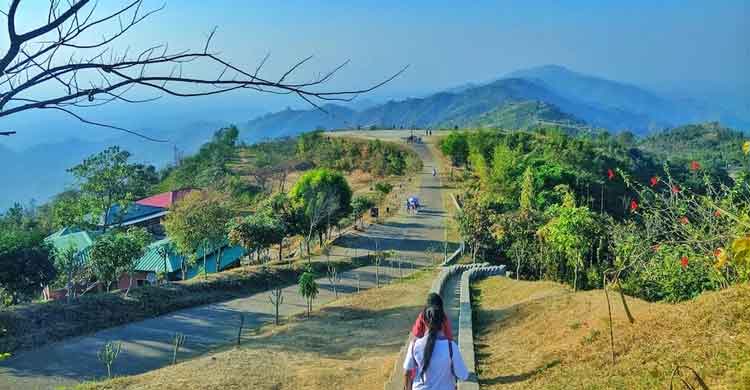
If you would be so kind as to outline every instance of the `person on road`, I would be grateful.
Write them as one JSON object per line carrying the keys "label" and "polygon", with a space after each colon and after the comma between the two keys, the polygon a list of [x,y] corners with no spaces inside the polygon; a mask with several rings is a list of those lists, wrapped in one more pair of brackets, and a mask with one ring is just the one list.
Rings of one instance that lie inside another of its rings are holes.
{"label": "person on road", "polygon": [[437,172],[435,168],[433,167],[432,171],[432,175],[433,177],[436,176]]}
{"label": "person on road", "polygon": [[[430,293],[427,298],[427,302],[425,308],[419,314],[412,328],[411,332],[414,338],[417,339],[424,337],[427,330],[428,326],[424,318],[424,310],[429,307],[436,306],[443,310],[444,318],[442,329],[443,333],[448,340],[453,340],[453,338],[450,320],[444,310],[443,300],[439,294],[434,293]],[[416,367],[411,372],[410,378],[413,380],[416,373]]]}
{"label": "person on road", "polygon": [[[439,306],[430,306],[424,310],[423,318],[427,326],[426,334],[410,343],[406,355],[403,366],[405,373],[405,390],[456,390],[456,379],[464,380],[468,379],[469,374],[462,357],[458,345],[453,341],[448,339],[442,330],[445,319],[444,310]],[[416,369],[416,375],[412,378],[411,373],[412,369]]]}
{"label": "person on road", "polygon": [[[443,310],[444,316],[444,321],[441,329],[448,340],[453,340],[451,325],[449,319],[445,313],[442,299],[440,295],[435,293],[428,294],[428,295],[425,309],[432,306],[436,306]],[[412,328],[412,334],[415,338],[419,338],[423,337],[428,327],[424,318],[424,310],[419,313],[419,314]]]}

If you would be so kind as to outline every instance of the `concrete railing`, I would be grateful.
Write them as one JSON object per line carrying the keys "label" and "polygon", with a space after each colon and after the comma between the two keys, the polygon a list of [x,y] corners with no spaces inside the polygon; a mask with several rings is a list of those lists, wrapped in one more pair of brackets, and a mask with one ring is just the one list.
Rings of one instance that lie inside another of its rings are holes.
{"label": "concrete railing", "polygon": [[[485,268],[489,267],[489,263],[480,263],[476,264],[466,264],[443,267],[431,286],[430,292],[439,294],[444,297],[443,291],[448,280],[456,274],[476,268]],[[409,344],[413,338],[410,332],[405,344],[401,349],[390,376],[384,387],[385,390],[403,390],[403,371],[402,366]]]}
{"label": "concrete railing", "polygon": [[473,330],[473,317],[471,304],[470,283],[474,280],[488,276],[501,275],[505,275],[505,265],[498,266],[487,266],[475,268],[468,270],[461,275],[460,291],[459,326],[459,331],[458,344],[463,358],[470,375],[469,380],[458,384],[458,390],[478,390],[479,386],[476,371]]}

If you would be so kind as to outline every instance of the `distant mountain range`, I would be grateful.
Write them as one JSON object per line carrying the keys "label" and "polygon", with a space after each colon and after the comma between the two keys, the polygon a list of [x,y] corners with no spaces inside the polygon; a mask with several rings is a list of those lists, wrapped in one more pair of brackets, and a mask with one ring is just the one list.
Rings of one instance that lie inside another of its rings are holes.
{"label": "distant mountain range", "polygon": [[155,138],[171,140],[167,143],[157,143],[133,136],[123,136],[104,141],[73,139],[52,143],[38,144],[21,151],[15,151],[0,145],[0,179],[2,186],[0,193],[0,212],[15,202],[26,204],[32,200],[41,202],[73,185],[73,179],[65,170],[81,162],[85,157],[99,152],[112,145],[117,145],[133,154],[134,160],[158,166],[163,166],[175,160],[175,146],[178,153],[191,154],[210,138],[215,130],[228,125],[219,121],[213,122],[206,121],[192,124],[172,131],[153,130],[147,133]]}
{"label": "distant mountain range", "polygon": [[[514,72],[490,83],[469,83],[427,96],[377,104],[367,99],[344,106],[330,104],[323,107],[324,111],[314,109],[302,110],[289,109],[264,115],[244,123],[238,123],[243,141],[249,143],[285,136],[290,136],[319,128],[326,129],[381,127],[493,127],[511,129],[525,129],[539,125],[558,125],[565,128],[600,127],[615,131],[628,129],[639,135],[648,135],[660,129],[676,127],[683,124],[719,121],[722,125],[743,130],[750,130],[750,118],[741,118],[724,110],[691,100],[677,100],[665,97],[637,86],[581,74],[559,66],[549,65]],[[218,118],[169,130],[153,130],[148,134],[156,138],[169,139],[170,143],[153,143],[129,135],[104,141],[72,140],[36,145],[20,152],[0,146],[1,181],[3,189],[0,193],[0,211],[16,201],[26,203],[33,198],[43,202],[73,183],[65,171],[86,157],[111,145],[118,145],[132,152],[136,160],[160,166],[173,161],[175,145],[181,153],[192,153],[211,137],[214,131],[229,124]]]}
{"label": "distant mountain range", "polygon": [[[318,110],[287,110],[262,116],[242,125],[247,134],[289,135],[318,128],[333,129],[375,126],[380,127],[406,127],[477,126],[508,128],[524,128],[537,123],[571,123],[617,131],[626,129],[640,135],[646,135],[659,130],[689,123],[717,121],[732,127],[746,129],[750,126],[750,120],[738,117],[719,108],[711,107],[693,100],[678,100],[667,98],[637,86],[581,74],[556,65],[548,65],[514,72],[501,79],[485,84],[468,84],[421,98],[412,98],[399,101],[391,101],[358,111],[335,105],[324,105],[325,112]],[[545,112],[531,112],[533,106]]]}

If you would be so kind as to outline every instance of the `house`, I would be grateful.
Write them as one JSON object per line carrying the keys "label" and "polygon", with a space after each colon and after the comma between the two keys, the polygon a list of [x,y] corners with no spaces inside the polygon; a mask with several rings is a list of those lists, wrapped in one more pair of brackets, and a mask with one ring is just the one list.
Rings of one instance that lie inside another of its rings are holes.
{"label": "house", "polygon": [[[167,280],[182,280],[182,268],[185,258],[176,252],[170,239],[164,237],[164,230],[161,223],[173,205],[194,189],[184,189],[159,194],[139,200],[124,207],[118,204],[111,206],[109,211],[100,223],[101,231],[88,231],[77,228],[63,228],[47,237],[45,241],[59,251],[72,247],[76,249],[76,256],[83,263],[87,263],[90,248],[105,229],[116,227],[144,227],[158,239],[147,246],[144,254],[136,261],[133,274],[123,273],[117,282],[117,288],[124,289],[156,283],[160,274],[165,275]],[[220,271],[238,265],[245,251],[242,247],[226,244],[222,247],[220,259],[218,250],[211,250],[206,257],[206,273],[215,273],[217,261]],[[195,264],[186,270],[186,279],[202,274],[203,264],[203,252],[197,254]],[[68,294],[65,289],[52,290],[48,285],[44,290],[44,299],[62,299]]]}
{"label": "house", "polygon": [[159,208],[169,209],[178,201],[185,197],[189,193],[197,190],[189,188],[185,188],[187,189],[182,189],[158,194],[136,201],[135,203],[146,206],[161,207]]}
{"label": "house", "polygon": [[152,233],[160,237],[164,237],[164,230],[161,223],[168,213],[170,208],[178,201],[185,197],[189,193],[197,190],[191,189],[182,189],[162,193],[138,200],[125,206],[118,204],[112,205],[100,223],[105,229],[115,227],[144,227]]}

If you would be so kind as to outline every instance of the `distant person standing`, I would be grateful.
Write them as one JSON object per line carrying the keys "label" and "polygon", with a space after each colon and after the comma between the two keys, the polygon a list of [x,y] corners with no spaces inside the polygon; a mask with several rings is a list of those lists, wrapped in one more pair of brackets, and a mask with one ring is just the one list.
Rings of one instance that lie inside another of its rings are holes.
{"label": "distant person standing", "polygon": [[[469,374],[462,357],[458,345],[453,341],[448,339],[443,331],[445,316],[443,309],[438,306],[430,306],[424,310],[423,318],[427,328],[426,334],[410,343],[408,348],[403,366],[405,373],[405,389],[414,390],[456,390],[456,379],[464,380],[468,379]],[[412,370],[416,371],[412,380]]]}

